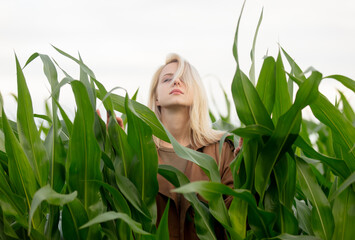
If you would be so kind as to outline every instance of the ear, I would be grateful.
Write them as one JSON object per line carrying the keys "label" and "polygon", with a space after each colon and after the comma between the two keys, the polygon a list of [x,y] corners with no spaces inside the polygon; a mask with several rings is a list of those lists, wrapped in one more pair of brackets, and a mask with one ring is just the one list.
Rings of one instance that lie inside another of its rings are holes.
{"label": "ear", "polygon": [[160,106],[160,104],[158,98],[156,98],[156,106]]}

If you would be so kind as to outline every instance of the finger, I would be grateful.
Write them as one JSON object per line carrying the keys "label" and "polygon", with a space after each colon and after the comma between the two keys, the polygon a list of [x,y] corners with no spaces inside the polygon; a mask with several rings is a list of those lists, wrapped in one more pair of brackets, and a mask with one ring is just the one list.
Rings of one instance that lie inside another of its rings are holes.
{"label": "finger", "polygon": [[124,128],[124,126],[122,118],[118,117],[116,117],[116,119],[119,125],[123,130]]}
{"label": "finger", "polygon": [[243,142],[243,138],[240,138],[238,147],[234,150],[234,157],[237,156],[240,151],[242,147]]}
{"label": "finger", "polygon": [[98,108],[96,111],[99,117],[101,118],[100,110]]}

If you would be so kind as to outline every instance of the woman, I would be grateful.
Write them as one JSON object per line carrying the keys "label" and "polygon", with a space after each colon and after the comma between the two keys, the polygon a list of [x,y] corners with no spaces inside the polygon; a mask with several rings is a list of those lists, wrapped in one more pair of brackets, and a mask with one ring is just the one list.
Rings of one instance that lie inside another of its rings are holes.
{"label": "woman", "polygon": [[[149,100],[149,106],[156,114],[163,124],[179,143],[192,149],[211,155],[220,167],[221,182],[233,188],[233,178],[229,167],[230,163],[234,158],[233,145],[230,141],[224,143],[220,160],[219,157],[219,140],[224,133],[211,128],[208,113],[207,97],[199,75],[195,68],[185,60],[176,54],[172,54],[167,57],[166,63],[157,70],[152,80],[151,84]],[[159,189],[159,193],[156,199],[158,218],[158,224],[163,213],[168,200],[171,199],[168,220],[170,239],[198,239],[195,229],[193,219],[194,215],[193,210],[189,203],[182,195],[171,192],[174,186],[158,174]],[[202,170],[195,164],[190,161],[181,158],[175,153],[171,144],[156,138],[154,140],[157,147],[159,164],[167,164],[173,166],[182,172],[188,177],[190,181],[209,180]],[[221,239],[225,237],[223,228],[217,226],[216,231],[217,238]],[[231,198],[224,199],[228,207],[230,203]]]}

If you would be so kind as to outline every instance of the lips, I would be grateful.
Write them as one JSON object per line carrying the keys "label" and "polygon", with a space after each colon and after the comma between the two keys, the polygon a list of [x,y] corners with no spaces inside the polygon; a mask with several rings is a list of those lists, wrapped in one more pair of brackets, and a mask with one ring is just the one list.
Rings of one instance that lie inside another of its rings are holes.
{"label": "lips", "polygon": [[169,94],[183,94],[183,92],[181,90],[177,89],[173,89]]}

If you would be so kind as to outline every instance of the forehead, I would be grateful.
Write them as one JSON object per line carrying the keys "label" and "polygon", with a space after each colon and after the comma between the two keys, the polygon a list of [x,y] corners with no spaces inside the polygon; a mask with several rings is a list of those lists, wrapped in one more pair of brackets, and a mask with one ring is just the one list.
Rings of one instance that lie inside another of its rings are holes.
{"label": "forehead", "polygon": [[160,79],[165,75],[170,74],[174,75],[178,67],[178,63],[177,62],[173,62],[168,64],[167,64],[162,70],[159,77]]}

